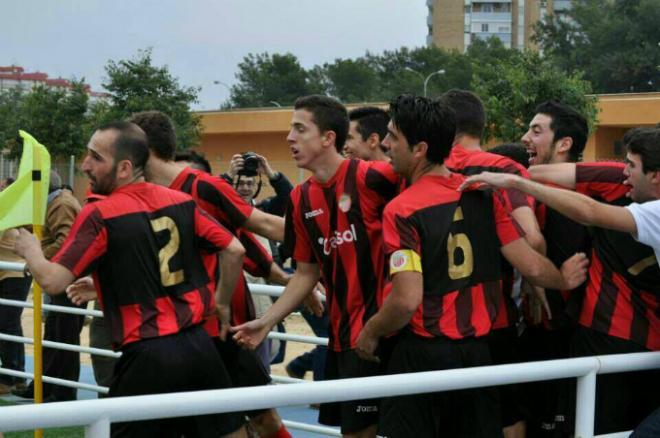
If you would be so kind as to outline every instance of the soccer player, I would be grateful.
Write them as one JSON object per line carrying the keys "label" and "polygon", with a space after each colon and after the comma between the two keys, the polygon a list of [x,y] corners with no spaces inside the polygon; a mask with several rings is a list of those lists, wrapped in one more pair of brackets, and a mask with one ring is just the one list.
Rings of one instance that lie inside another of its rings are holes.
{"label": "soccer player", "polygon": [[[484,174],[471,177],[467,183],[482,182],[503,187],[515,187],[530,194],[562,214],[581,223],[592,225],[593,243],[592,262],[578,327],[571,343],[571,353],[574,357],[660,350],[660,303],[658,297],[660,274],[657,258],[656,224],[650,223],[638,215],[640,211],[657,211],[657,200],[660,195],[660,131],[656,128],[644,128],[630,131],[623,137],[627,148],[626,163],[562,163],[531,168],[531,175],[536,180],[552,182],[568,188],[577,189],[578,193],[546,186],[509,175]],[[631,429],[658,404],[657,372],[637,372],[598,376],[595,432],[599,434]]]}
{"label": "soccer player", "polygon": [[[246,251],[246,268],[255,276],[270,278],[278,282],[287,281],[280,275],[281,271],[266,250],[248,230],[253,231],[274,240],[282,240],[283,230],[283,218],[262,212],[244,201],[234,189],[223,179],[175,162],[176,136],[172,122],[168,116],[158,111],[148,111],[133,114],[130,119],[146,132],[149,144],[149,157],[145,170],[147,179],[157,184],[190,194],[199,206],[239,238]],[[234,386],[239,387],[265,385],[271,382],[270,376],[254,352],[245,351],[237,346],[231,338],[224,339],[223,333],[228,327],[218,327],[218,321],[210,317],[204,327],[212,338],[226,365]],[[251,425],[262,438],[284,438],[291,437],[274,408],[247,412]],[[231,305],[231,325],[238,325],[254,319],[256,315],[246,278],[241,272],[234,294]],[[208,275],[217,276],[214,259],[206,259]],[[221,282],[226,271],[221,270],[220,277]]]}
{"label": "soccer player", "polygon": [[[488,170],[528,176],[526,169],[509,158],[483,151],[481,145],[486,123],[485,109],[480,98],[473,93],[465,90],[452,89],[441,95],[438,99],[454,110],[456,115],[456,136],[451,152],[445,163],[449,170],[466,175],[470,175]],[[503,291],[504,297],[500,304],[489,340],[494,364],[516,363],[522,360],[516,325],[519,319],[517,306],[513,298],[514,272],[506,263],[503,267],[503,274],[507,280],[507,286]],[[546,254],[546,244],[534,214],[534,200],[515,190],[507,190],[505,194],[511,202],[513,216],[524,231],[525,238],[532,247],[542,254]],[[522,386],[517,384],[498,387],[502,403],[502,421],[506,438],[524,437],[526,409],[522,400]],[[545,303],[544,291],[538,288],[534,289],[527,285],[523,279],[523,289],[529,291],[535,302]]]}
{"label": "soccer player", "polygon": [[[456,190],[466,177],[450,172],[443,163],[451,149],[455,132],[454,112],[441,102],[403,94],[390,103],[391,118],[385,143],[389,148],[395,171],[410,181],[411,185],[385,207],[383,215],[383,233],[393,287],[377,314],[366,323],[357,341],[357,352],[362,358],[373,359],[380,338],[401,329],[388,366],[388,373],[404,373],[487,365],[491,363],[489,348],[485,339],[490,330],[501,288],[500,252],[521,272],[543,286],[571,286],[584,280],[586,264],[584,255],[577,255],[559,271],[546,259],[532,249],[520,235],[500,192],[493,195],[476,191],[462,195]],[[425,395],[391,397],[384,400],[381,412],[379,433],[387,437],[447,436],[493,437],[501,434],[497,393],[491,388]]]}
{"label": "soccer player", "polygon": [[[285,246],[291,249],[298,266],[283,294],[262,318],[234,328],[236,341],[253,349],[263,340],[271,328],[297,307],[322,276],[327,292],[327,305],[330,317],[330,332],[325,377],[329,379],[372,376],[380,372],[378,364],[360,359],[354,350],[362,326],[376,311],[385,283],[385,262],[382,247],[381,213],[384,206],[397,192],[398,179],[389,164],[384,162],[345,159],[341,154],[348,131],[349,123],[346,108],[334,98],[313,95],[299,98],[296,103],[287,140],[293,157],[298,167],[310,170],[313,176],[293,189],[287,213]],[[352,437],[375,437],[378,414],[377,400],[359,400],[333,404],[321,404],[319,421],[324,424],[341,426],[342,435]]]}
{"label": "soccer player", "polygon": [[382,142],[387,133],[387,125],[389,121],[389,116],[386,111],[376,107],[360,107],[354,109],[349,112],[349,118],[350,122],[348,135],[343,150],[344,156],[348,158],[353,158],[362,159],[366,161],[385,161],[389,162],[389,158],[386,153],[383,147]]}
{"label": "soccer player", "polygon": [[[144,182],[143,172],[148,156],[147,140],[143,131],[132,123],[118,122],[99,127],[87,145],[87,155],[81,166],[90,179],[92,192],[108,197],[86,205],[77,217],[65,242],[51,261],[46,260],[36,237],[22,228],[18,234],[15,250],[26,259],[30,272],[47,293],[60,293],[77,278],[91,272],[115,346],[123,352],[115,369],[115,378],[110,388],[110,396],[121,396],[175,392],[230,387],[230,381],[222,361],[201,325],[216,305],[207,290],[215,285],[204,269],[202,261],[203,253],[220,251],[221,268],[226,274],[219,285],[218,305],[226,309],[240,271],[244,251],[237,239],[197,207],[188,195]],[[236,413],[112,424],[112,436],[145,437],[214,436],[231,433],[235,436],[245,436]]]}

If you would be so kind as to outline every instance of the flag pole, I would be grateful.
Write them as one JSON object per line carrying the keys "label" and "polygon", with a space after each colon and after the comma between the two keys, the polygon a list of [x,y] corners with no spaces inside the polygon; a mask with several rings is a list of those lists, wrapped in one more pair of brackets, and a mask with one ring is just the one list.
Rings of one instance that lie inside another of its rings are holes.
{"label": "flag pole", "polygon": [[[43,401],[43,395],[42,376],[43,370],[42,347],[42,287],[34,280],[33,285],[34,318],[33,316],[34,360],[34,376],[33,383],[35,404],[41,404]],[[33,195],[33,231],[40,243],[42,236],[42,226],[38,224],[43,216],[41,199],[42,183],[41,155],[38,151],[34,151],[34,145],[30,145],[33,147],[33,168],[32,173]],[[43,429],[34,429],[34,438],[43,438]]]}

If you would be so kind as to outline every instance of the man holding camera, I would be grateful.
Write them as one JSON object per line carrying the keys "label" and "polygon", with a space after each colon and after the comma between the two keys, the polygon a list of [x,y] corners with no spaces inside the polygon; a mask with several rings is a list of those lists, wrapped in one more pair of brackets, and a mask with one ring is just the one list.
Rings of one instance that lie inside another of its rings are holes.
{"label": "man holding camera", "polygon": [[[289,195],[293,188],[292,184],[284,174],[277,171],[273,171],[266,158],[253,152],[246,152],[242,154],[236,154],[232,157],[229,170],[221,176],[229,182],[233,184],[240,196],[247,202],[252,204],[262,211],[279,216],[283,216],[284,214]],[[259,193],[262,185],[261,176],[262,174],[266,176],[271,186],[275,192],[275,196],[268,198],[257,203],[254,200]]]}

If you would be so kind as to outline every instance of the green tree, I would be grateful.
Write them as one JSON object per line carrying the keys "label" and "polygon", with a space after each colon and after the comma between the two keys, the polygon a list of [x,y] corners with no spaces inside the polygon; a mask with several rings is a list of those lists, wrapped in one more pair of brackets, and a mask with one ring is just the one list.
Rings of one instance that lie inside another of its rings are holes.
{"label": "green tree", "polygon": [[300,64],[296,56],[290,53],[282,54],[263,54],[248,54],[238,66],[238,72],[236,76],[239,83],[231,87],[231,95],[229,101],[229,107],[264,107],[271,106],[275,103],[284,106],[291,106],[299,96],[321,91],[320,87],[309,83],[309,74]]}
{"label": "green tree", "polygon": [[571,9],[567,13],[568,19],[550,15],[545,23],[539,23],[536,28],[535,40],[544,48],[544,53],[562,69],[571,73],[583,70],[585,79],[589,80],[597,93],[660,91],[660,6],[657,0],[573,0]]}
{"label": "green tree", "polygon": [[157,110],[167,114],[172,120],[175,126],[178,142],[178,147],[183,148],[193,147],[198,144],[201,136],[201,118],[193,113],[190,108],[191,104],[197,102],[199,88],[181,86],[177,78],[172,76],[167,66],[158,67],[152,64],[151,49],[138,51],[138,56],[132,59],[116,61],[110,60],[105,67],[107,79],[102,85],[109,93],[109,98],[105,101],[101,101],[90,108],[89,126],[93,128],[104,122],[124,119],[136,112],[148,110]]}
{"label": "green tree", "polygon": [[527,130],[527,125],[535,113],[534,109],[540,103],[547,100],[554,99],[573,107],[587,118],[591,130],[595,124],[597,117],[596,98],[590,95],[592,91],[589,82],[583,79],[581,73],[567,74],[537,53],[525,52],[517,56],[490,64],[485,64],[475,67],[472,85],[473,91],[483,99],[488,119],[487,138],[494,138],[504,141],[518,141]]}
{"label": "green tree", "polygon": [[18,129],[23,129],[35,137],[38,141],[46,146],[53,157],[67,157],[71,155],[79,155],[84,148],[87,140],[84,129],[86,117],[88,98],[86,87],[82,81],[72,81],[70,89],[48,87],[44,85],[38,85],[28,92],[18,88],[4,93],[0,99],[0,118],[5,119],[2,123],[2,144],[9,148],[11,157],[18,157],[22,151],[21,143],[18,139]]}
{"label": "green tree", "polygon": [[366,60],[361,57],[355,60],[347,59],[337,59],[331,64],[324,64],[323,69],[327,80],[321,83],[324,87],[327,93],[336,97],[345,103],[364,102],[371,101],[376,95],[376,88],[378,79],[376,73]]}

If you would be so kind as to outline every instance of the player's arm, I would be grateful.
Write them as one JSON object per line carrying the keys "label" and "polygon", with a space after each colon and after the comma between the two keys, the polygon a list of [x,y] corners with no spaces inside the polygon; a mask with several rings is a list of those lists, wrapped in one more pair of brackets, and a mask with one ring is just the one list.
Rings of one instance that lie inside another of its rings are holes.
{"label": "player's arm", "polygon": [[581,253],[576,254],[564,262],[560,272],[551,261],[531,248],[527,242],[523,239],[518,239],[508,244],[501,247],[502,254],[513,267],[519,270],[522,276],[536,286],[553,289],[562,290],[571,290],[583,283],[586,278],[586,271],[589,262],[585,254]]}
{"label": "player's arm", "polygon": [[258,209],[254,208],[244,224],[243,227],[250,231],[265,237],[271,240],[280,241],[284,241],[284,219],[281,217],[266,213]]}
{"label": "player's arm", "polygon": [[531,166],[528,170],[531,180],[542,182],[551,183],[569,189],[575,189],[576,185],[576,163],[557,163],[553,164]]}
{"label": "player's arm", "polygon": [[381,308],[365,325],[357,340],[356,353],[365,360],[378,360],[374,353],[380,338],[398,330],[407,325],[422,302],[423,296],[423,277],[421,271],[421,264],[417,263],[418,270],[405,271],[394,274],[392,281],[392,289],[389,295],[385,299]]}
{"label": "player's arm", "polygon": [[476,182],[480,182],[499,187],[513,187],[528,194],[567,217],[585,225],[601,227],[629,233],[636,235],[638,230],[633,216],[628,209],[599,202],[585,195],[568,190],[551,187],[518,177],[514,175],[498,174],[486,172],[469,178],[465,182],[466,186]]}
{"label": "player's arm", "polygon": [[320,277],[320,269],[316,263],[310,263],[298,262],[295,273],[291,277],[283,293],[280,297],[266,312],[262,317],[231,329],[238,344],[253,349],[257,347],[265,338],[272,327],[283,319],[300,305],[304,299],[313,289]]}
{"label": "player's arm", "polygon": [[278,266],[277,263],[272,262],[271,265],[269,274],[267,280],[272,283],[283,285],[287,285],[291,277],[291,275]]}
{"label": "player's arm", "polygon": [[26,260],[28,268],[33,277],[46,293],[51,294],[63,293],[68,285],[72,283],[75,279],[74,274],[66,268],[60,264],[48,261],[43,254],[40,243],[34,235],[23,228],[19,230],[11,230],[7,232],[15,234],[15,243],[14,252]]}
{"label": "player's arm", "polygon": [[242,271],[243,260],[245,252],[244,248],[237,238],[234,237],[226,247],[218,253],[218,260],[221,274],[218,283],[215,296],[216,300],[216,307],[220,323],[220,331],[219,335],[222,340],[225,340],[230,324],[230,310],[233,293]]}

